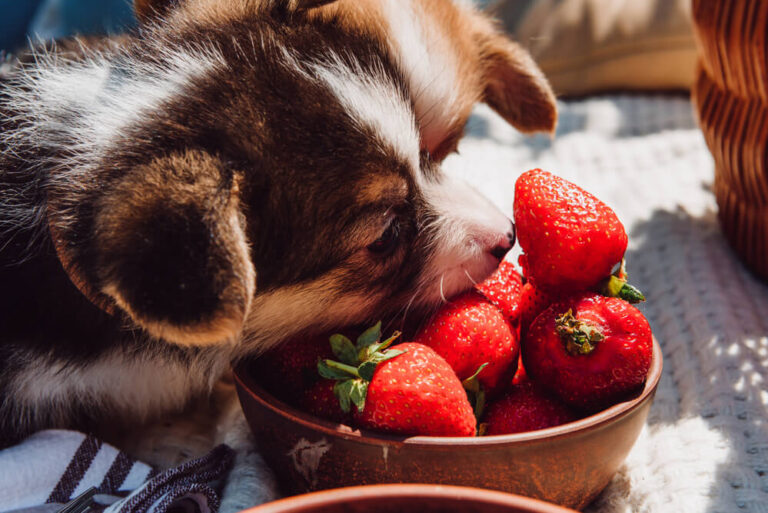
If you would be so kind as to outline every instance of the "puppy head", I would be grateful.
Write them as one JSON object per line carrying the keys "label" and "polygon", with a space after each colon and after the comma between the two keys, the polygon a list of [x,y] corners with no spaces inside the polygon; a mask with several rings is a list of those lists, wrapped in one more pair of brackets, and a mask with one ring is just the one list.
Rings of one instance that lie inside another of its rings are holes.
{"label": "puppy head", "polygon": [[[214,344],[241,337],[253,349],[306,329],[320,330],[431,308],[483,278],[497,266],[500,252],[509,248],[510,221],[477,193],[445,176],[423,145],[409,79],[386,45],[376,38],[308,18],[250,14],[213,24],[186,19],[166,24],[152,23],[119,54],[94,56],[83,63],[55,62],[40,73],[29,97],[29,110],[44,109],[37,134],[62,152],[48,190],[48,221],[60,259],[78,286],[97,303],[121,312],[152,335],[177,344]],[[61,117],[68,123],[49,123]]]}
{"label": "puppy head", "polygon": [[400,69],[379,41],[360,35],[353,37],[326,24],[259,17],[213,26],[156,27],[122,53],[56,72],[70,85],[81,78],[105,77],[101,88],[62,90],[51,105],[79,115],[71,124],[78,154],[49,187],[49,219],[61,260],[86,293],[116,306],[147,332],[171,342],[195,345],[220,342],[243,335],[253,348],[309,328],[318,330],[395,315],[405,308],[426,309],[482,279],[498,264],[499,250],[509,248],[510,221],[471,189],[450,180],[422,148],[411,95]]}

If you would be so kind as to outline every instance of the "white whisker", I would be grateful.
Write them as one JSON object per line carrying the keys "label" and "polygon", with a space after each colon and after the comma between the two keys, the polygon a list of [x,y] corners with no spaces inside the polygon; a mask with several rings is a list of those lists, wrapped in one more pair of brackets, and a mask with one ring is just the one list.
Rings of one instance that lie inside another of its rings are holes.
{"label": "white whisker", "polygon": [[462,269],[469,280],[476,286],[478,285],[478,283],[470,274],[467,270],[467,269],[462,267]]}
{"label": "white whisker", "polygon": [[443,274],[442,273],[440,280],[440,296],[444,304],[448,302],[444,294],[443,285],[445,275]]}

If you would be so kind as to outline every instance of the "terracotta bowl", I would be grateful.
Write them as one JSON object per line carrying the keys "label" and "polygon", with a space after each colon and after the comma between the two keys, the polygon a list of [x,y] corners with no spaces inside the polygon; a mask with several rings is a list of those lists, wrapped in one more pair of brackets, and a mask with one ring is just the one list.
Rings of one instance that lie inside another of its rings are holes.
{"label": "terracotta bowl", "polygon": [[235,369],[235,377],[241,404],[264,458],[276,473],[287,494],[350,486],[383,483],[425,483],[470,486],[515,493],[578,509],[589,503],[609,482],[633,446],[644,424],[661,374],[662,356],[655,340],[650,372],[643,391],[636,397],[589,417],[567,424],[534,432],[482,437],[395,437],[325,421],[300,411],[274,398],[258,385],[243,366]]}
{"label": "terracotta bowl", "polygon": [[312,493],[281,500],[246,510],[240,513],[433,513],[575,513],[574,510],[564,508],[548,503],[520,496],[474,488],[437,485],[409,484],[407,485],[374,485],[344,488]]}

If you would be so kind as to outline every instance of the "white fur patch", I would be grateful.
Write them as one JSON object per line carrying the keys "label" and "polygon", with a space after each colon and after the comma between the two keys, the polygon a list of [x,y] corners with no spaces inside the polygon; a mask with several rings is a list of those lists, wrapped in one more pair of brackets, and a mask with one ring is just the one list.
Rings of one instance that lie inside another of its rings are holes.
{"label": "white fur patch", "polygon": [[165,102],[179,95],[192,80],[206,75],[218,67],[225,66],[224,58],[215,47],[188,46],[165,50],[152,62],[140,61],[123,53],[107,54],[95,54],[82,61],[72,61],[51,53],[37,56],[38,65],[13,79],[16,83],[10,83],[8,105],[16,113],[20,128],[0,136],[0,146],[11,152],[18,143],[29,143],[52,151],[63,156],[61,161],[44,163],[68,172],[85,172],[129,126],[138,120],[149,116]]}
{"label": "white fur patch", "polygon": [[419,12],[420,8],[413,0],[383,0],[381,4],[383,15],[389,26],[389,41],[393,55],[397,56],[408,81],[415,105],[417,119],[424,140],[440,143],[447,131],[457,120],[456,106],[458,102],[457,88],[460,82],[457,75],[457,64],[449,40],[449,35],[442,33],[440,25],[436,23],[429,23],[431,19]]}
{"label": "white fur patch", "polygon": [[12,383],[9,391],[19,412],[2,411],[4,415],[14,415],[33,426],[37,424],[39,414],[52,415],[55,422],[65,425],[71,412],[71,405],[75,397],[93,411],[127,416],[122,420],[140,421],[163,412],[183,407],[192,395],[209,391],[229,365],[231,346],[199,351],[187,361],[168,355],[162,356],[151,350],[128,352],[117,349],[87,364],[71,363],[50,357],[30,355],[24,359],[29,362]]}
{"label": "white fur patch", "polygon": [[480,282],[498,266],[498,262],[489,252],[498,245],[506,243],[506,234],[511,230],[511,221],[485,197],[465,182],[443,173],[439,182],[423,181],[422,186],[423,193],[435,215],[431,228],[434,234],[429,265],[431,272],[425,275],[422,286],[426,296],[436,300],[447,298],[465,289],[474,282]]}
{"label": "white fur patch", "polygon": [[371,129],[379,138],[381,143],[389,146],[415,170],[419,168],[419,136],[416,126],[416,120],[409,101],[381,67],[372,71],[364,70],[352,54],[347,60],[343,59],[337,53],[330,52],[326,59],[305,64],[295,55],[285,48],[281,47],[284,62],[294,71],[303,75],[306,79],[320,81],[333,93],[347,110],[348,115],[359,125]]}
{"label": "white fur patch", "polygon": [[370,127],[383,143],[387,144],[398,153],[401,158],[410,163],[413,169],[418,169],[419,147],[419,137],[416,127],[416,121],[409,103],[402,93],[382,69],[376,69],[372,73],[364,71],[357,61],[352,60],[351,64],[344,62],[337,54],[331,54],[325,62],[313,63],[310,67],[312,74],[325,83],[348,111],[349,115],[362,126]]}

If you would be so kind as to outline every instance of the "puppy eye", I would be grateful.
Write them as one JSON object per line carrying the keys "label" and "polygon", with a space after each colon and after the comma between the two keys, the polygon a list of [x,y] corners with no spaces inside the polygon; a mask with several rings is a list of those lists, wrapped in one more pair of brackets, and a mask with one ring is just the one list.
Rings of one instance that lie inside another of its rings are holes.
{"label": "puppy eye", "polygon": [[371,253],[381,256],[385,256],[391,254],[398,245],[400,234],[400,224],[398,219],[394,218],[389,224],[379,238],[367,247]]}

